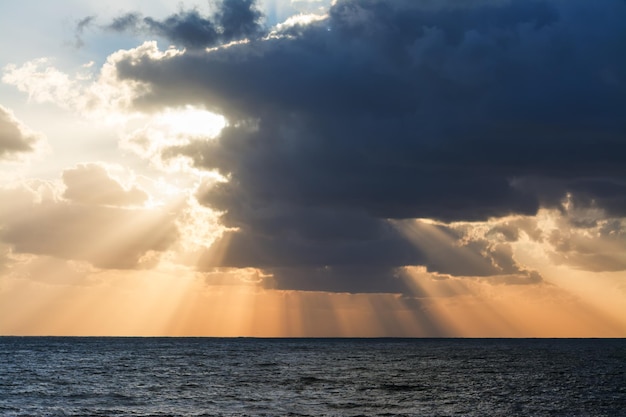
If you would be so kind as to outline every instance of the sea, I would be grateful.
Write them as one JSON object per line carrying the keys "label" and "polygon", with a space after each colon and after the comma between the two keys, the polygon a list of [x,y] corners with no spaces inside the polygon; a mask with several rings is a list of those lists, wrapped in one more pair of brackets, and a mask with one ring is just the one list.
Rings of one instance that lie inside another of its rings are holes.
{"label": "sea", "polygon": [[270,339],[236,338],[0,337],[0,416],[481,416],[587,416],[626,417],[626,339]]}

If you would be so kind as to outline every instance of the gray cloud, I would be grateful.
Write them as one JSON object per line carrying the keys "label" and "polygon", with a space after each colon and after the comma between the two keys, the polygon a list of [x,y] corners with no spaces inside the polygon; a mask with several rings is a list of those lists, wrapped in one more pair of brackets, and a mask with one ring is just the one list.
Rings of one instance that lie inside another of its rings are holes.
{"label": "gray cloud", "polygon": [[[223,114],[232,122],[216,140],[195,142],[166,150],[163,157],[183,154],[192,158],[198,168],[217,170],[231,179],[226,183],[201,191],[199,198],[204,204],[225,212],[224,223],[240,229],[231,237],[222,265],[276,268],[283,287],[358,288],[357,279],[345,278],[344,284],[318,277],[347,267],[354,271],[363,262],[384,282],[401,265],[429,265],[429,271],[479,276],[521,273],[507,246],[487,247],[476,242],[458,250],[452,243],[439,243],[441,255],[428,252],[429,234],[418,230],[422,245],[409,245],[405,236],[388,229],[389,219],[434,218],[444,221],[475,221],[514,213],[534,215],[540,207],[559,207],[568,192],[583,202],[603,205],[611,215],[626,216],[626,4],[618,0],[591,3],[583,0],[488,1],[452,8],[452,2],[341,0],[330,9],[329,18],[298,28],[298,32],[206,52],[201,51],[161,59],[144,55],[117,61],[118,76],[150,85],[135,106],[147,110],[194,103]],[[352,275],[347,268],[342,276],[361,276],[361,288],[377,287],[363,270]],[[474,262],[445,262],[449,254]],[[515,231],[500,230],[512,241]]]}
{"label": "gray cloud", "polygon": [[[613,218],[596,205],[580,204],[570,196],[562,202],[561,208],[549,214],[550,221],[541,223],[541,219],[533,217],[521,217],[499,222],[488,229],[483,237],[475,238],[474,242],[487,248],[504,250],[503,263],[508,263],[513,257],[508,253],[511,248],[508,243],[518,241],[524,233],[531,241],[543,244],[548,256],[555,264],[563,264],[583,271],[603,272],[626,271],[626,218]],[[500,254],[491,252],[494,258],[499,260]],[[469,226],[464,227],[469,230]]]}
{"label": "gray cloud", "polygon": [[140,189],[136,187],[126,189],[118,182],[112,178],[103,166],[96,164],[82,164],[74,168],[65,170],[62,176],[64,182],[67,187],[63,195],[66,199],[81,203],[96,205],[125,206],[141,205],[148,199],[148,195]]}
{"label": "gray cloud", "polygon": [[26,253],[50,256],[63,259],[87,261],[99,268],[130,269],[149,266],[151,260],[156,262],[157,256],[147,259],[143,257],[151,252],[161,252],[169,248],[179,238],[172,214],[167,210],[128,209],[75,203],[56,200],[48,196],[40,196],[42,201],[36,202],[33,194],[25,189],[0,190],[0,199],[5,202],[0,209],[0,240],[12,247],[14,253]]}
{"label": "gray cloud", "polygon": [[575,207],[574,203],[569,202],[574,206],[570,206],[556,228],[546,236],[546,241],[552,245],[553,250],[551,254],[552,260],[559,264],[566,264],[578,269],[597,272],[612,271],[626,271],[626,219],[607,218],[603,210]]}
{"label": "gray cloud", "polygon": [[87,28],[93,24],[97,16],[88,16],[79,20],[76,25],[74,32],[74,45],[76,48],[80,48],[84,46],[84,42],[82,36],[86,28]]}
{"label": "gray cloud", "polygon": [[117,17],[113,19],[113,21],[106,26],[107,29],[118,32],[133,31],[141,24],[141,14],[135,12],[131,12]]}
{"label": "gray cloud", "polygon": [[514,259],[511,247],[507,242],[494,243],[486,239],[476,239],[461,245],[465,232],[443,225],[433,225],[418,221],[396,221],[393,226],[387,221],[363,217],[358,219],[358,213],[309,209],[298,218],[295,210],[285,210],[284,214],[270,216],[271,223],[256,218],[236,231],[225,234],[199,261],[198,268],[207,271],[220,267],[258,267],[275,278],[269,282],[273,288],[346,292],[413,292],[406,285],[400,267],[410,265],[424,265],[430,272],[460,276],[491,277],[495,283],[530,284],[541,282],[541,277],[535,272],[522,269]]}
{"label": "gray cloud", "polygon": [[190,48],[205,48],[219,43],[259,36],[262,30],[260,21],[262,14],[256,9],[255,0],[223,0],[217,3],[217,11],[211,16],[203,16],[197,9],[183,10],[162,20],[158,20],[151,17],[143,17],[137,12],[132,12],[117,17],[109,24],[105,26],[106,29],[118,32],[144,33],[164,37],[174,44]]}
{"label": "gray cloud", "polygon": [[38,135],[30,131],[22,123],[18,121],[10,110],[0,106],[0,159],[6,158],[18,154],[32,152],[37,141],[40,139]]}

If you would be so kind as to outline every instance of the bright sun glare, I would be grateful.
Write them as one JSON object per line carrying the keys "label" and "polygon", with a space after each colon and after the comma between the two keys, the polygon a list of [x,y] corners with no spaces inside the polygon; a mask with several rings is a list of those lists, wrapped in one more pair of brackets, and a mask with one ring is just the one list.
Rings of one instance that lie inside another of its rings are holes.
{"label": "bright sun glare", "polygon": [[173,134],[186,135],[197,137],[202,136],[211,138],[217,136],[226,125],[226,119],[222,116],[203,109],[196,108],[192,106],[187,106],[181,109],[170,109],[163,113],[158,117],[160,124],[167,125]]}

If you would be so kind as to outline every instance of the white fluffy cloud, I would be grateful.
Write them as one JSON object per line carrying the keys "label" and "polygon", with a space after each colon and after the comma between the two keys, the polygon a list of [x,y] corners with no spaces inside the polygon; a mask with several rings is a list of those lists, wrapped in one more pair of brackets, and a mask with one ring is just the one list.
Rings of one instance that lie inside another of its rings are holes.
{"label": "white fluffy cloud", "polygon": [[146,83],[122,80],[117,75],[117,65],[121,60],[134,65],[147,57],[158,60],[170,58],[184,52],[174,49],[159,51],[155,41],[149,41],[134,49],[117,51],[109,55],[106,61],[97,73],[92,72],[89,66],[84,66],[74,74],[69,74],[56,68],[50,59],[42,58],[29,61],[19,66],[12,63],[5,67],[2,81],[27,94],[30,100],[40,103],[48,102],[95,119],[128,119],[130,105],[137,95],[146,93],[148,88]]}

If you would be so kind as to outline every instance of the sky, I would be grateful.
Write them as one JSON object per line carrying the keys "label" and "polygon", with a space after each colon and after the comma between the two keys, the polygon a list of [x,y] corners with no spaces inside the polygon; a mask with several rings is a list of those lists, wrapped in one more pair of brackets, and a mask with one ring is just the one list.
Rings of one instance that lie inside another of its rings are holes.
{"label": "sky", "polygon": [[28,0],[0,3],[0,295],[0,335],[242,336],[280,337],[626,337],[626,53],[626,2],[620,0],[268,0],[158,1]]}

